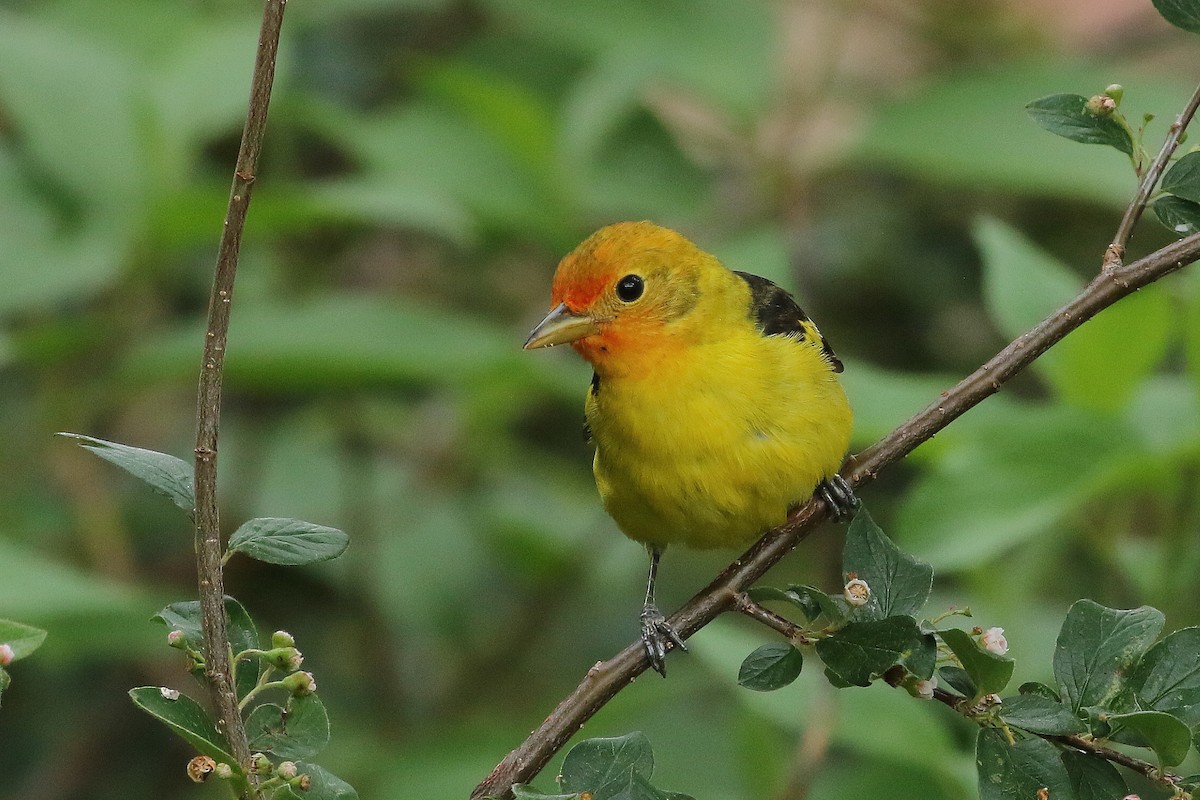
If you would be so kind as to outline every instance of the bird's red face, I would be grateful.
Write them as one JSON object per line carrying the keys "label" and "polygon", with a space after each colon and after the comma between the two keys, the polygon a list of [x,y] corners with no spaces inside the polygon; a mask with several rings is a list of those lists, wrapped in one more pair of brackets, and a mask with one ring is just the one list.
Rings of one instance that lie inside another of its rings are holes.
{"label": "bird's red face", "polygon": [[624,223],[600,229],[560,262],[552,282],[552,311],[531,333],[524,347],[528,349],[568,343],[597,368],[618,358],[628,362],[650,349],[666,347],[671,343],[670,337],[659,336],[669,323],[687,313],[698,299],[694,266],[697,260],[706,256],[678,233],[646,222]]}

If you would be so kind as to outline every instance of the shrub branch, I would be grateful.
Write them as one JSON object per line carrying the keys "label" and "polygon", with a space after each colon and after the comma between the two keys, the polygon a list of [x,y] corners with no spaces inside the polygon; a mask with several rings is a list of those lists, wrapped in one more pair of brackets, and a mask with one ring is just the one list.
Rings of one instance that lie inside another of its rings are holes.
{"label": "shrub branch", "polygon": [[[195,547],[205,649],[205,671],[219,727],[227,737],[231,751],[243,770],[247,769],[251,755],[232,677],[227,637],[228,619],[225,611],[222,566],[222,547],[216,491],[217,450],[223,371],[232,296],[243,230],[263,139],[286,0],[266,0],[247,113],[216,262],[197,395],[197,434],[195,452]],[[260,795],[252,778],[249,793],[256,798]]]}
{"label": "shrub branch", "polygon": [[[1200,233],[1175,242],[1131,264],[1112,261],[1106,251],[1104,269],[1080,294],[1008,345],[994,357],[873,446],[849,459],[841,474],[856,488],[872,481],[880,471],[910,453],[972,407],[994,393],[1056,343],[1105,308],[1153,281],[1200,259]],[[519,747],[509,753],[474,790],[470,800],[511,797],[511,784],[530,781],[585,722],[650,665],[640,639],[627,646],[608,661],[598,662]],[[738,596],[804,539],[829,512],[822,501],[813,499],[794,511],[784,523],[769,531],[670,618],[669,622],[685,639],[734,606]],[[1200,88],[1184,113],[1175,123],[1182,126],[1200,104]],[[1139,190],[1129,207],[1144,207],[1150,194]],[[1173,124],[1170,136],[1178,143],[1178,132]]]}

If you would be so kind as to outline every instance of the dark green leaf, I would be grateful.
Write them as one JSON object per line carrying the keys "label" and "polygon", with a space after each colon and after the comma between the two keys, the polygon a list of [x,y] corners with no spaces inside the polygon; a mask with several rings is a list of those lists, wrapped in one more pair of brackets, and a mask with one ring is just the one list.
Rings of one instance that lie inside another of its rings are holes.
{"label": "dark green leaf", "polygon": [[357,792],[346,782],[315,764],[304,762],[295,762],[299,774],[308,774],[311,779],[311,786],[307,791],[295,792],[286,786],[272,795],[273,800],[358,800]]}
{"label": "dark green leaf", "polygon": [[1184,30],[1195,33],[1200,33],[1200,4],[1195,0],[1152,0],[1154,6],[1165,19],[1172,24]]}
{"label": "dark green leaf", "polygon": [[[181,630],[189,647],[198,652],[205,653],[201,623],[200,601],[183,601],[168,605],[152,618],[160,621],[170,630]],[[260,644],[256,628],[246,609],[233,597],[225,595],[225,608],[229,621],[227,631],[230,647],[235,655],[245,650],[259,648]],[[239,697],[243,697],[257,682],[258,673],[254,661],[248,662],[243,661],[237,665],[237,690]]]}
{"label": "dark green leaf", "polygon": [[0,644],[7,644],[12,650],[12,661],[20,660],[35,651],[45,640],[47,632],[41,629],[6,619],[0,619]]}
{"label": "dark green leaf", "polygon": [[129,693],[135,705],[160,720],[193,746],[199,753],[210,756],[216,761],[229,764],[235,771],[239,769],[236,761],[230,753],[227,741],[216,729],[203,708],[193,699],[174,690],[151,686],[131,689]]}
{"label": "dark green leaf", "polygon": [[1133,154],[1133,143],[1128,131],[1111,116],[1099,116],[1087,111],[1088,98],[1075,94],[1063,93],[1040,98],[1027,104],[1026,109],[1034,122],[1047,131],[1080,143],[1108,145],[1128,155]]}
{"label": "dark green leaf", "polygon": [[1045,684],[1038,682],[1024,682],[1018,688],[1018,692],[1022,695],[1029,695],[1040,696],[1055,702],[1061,703],[1062,699],[1058,692],[1053,688]]}
{"label": "dark green leaf", "polygon": [[758,691],[771,691],[792,683],[800,674],[803,664],[803,656],[797,648],[786,642],[764,644],[748,655],[741,665],[738,676],[738,683],[746,688]]}
{"label": "dark green leaf", "polygon": [[1132,713],[1109,715],[1106,721],[1116,731],[1130,731],[1138,735],[1157,755],[1162,765],[1168,767],[1181,763],[1186,756],[1191,745],[1191,731],[1181,720],[1167,713],[1156,711],[1137,711]]}
{"label": "dark green leaf", "polygon": [[177,457],[167,454],[71,433],[57,434],[75,440],[82,446],[104,459],[120,467],[147,484],[154,490],[170,499],[180,508],[189,514],[193,512],[195,505],[194,478],[194,468]]}
{"label": "dark green leaf", "polygon": [[1075,713],[1088,706],[1103,706],[1119,694],[1126,685],[1125,677],[1158,635],[1164,625],[1164,617],[1158,610],[1145,606],[1130,610],[1108,609],[1090,600],[1081,600],[1073,604],[1058,635],[1054,656],[1054,674]]}
{"label": "dark green leaf", "polygon": [[525,784],[516,784],[512,786],[512,790],[515,800],[577,800],[581,796],[577,793],[565,794],[546,794],[536,790]]}
{"label": "dark green leaf", "polygon": [[1192,235],[1200,231],[1200,203],[1195,202],[1171,195],[1162,195],[1152,203],[1152,208],[1158,220],[1167,228],[1180,237]]}
{"label": "dark green leaf", "polygon": [[794,595],[794,602],[804,613],[807,619],[811,622],[819,619],[823,616],[829,626],[837,626],[845,621],[848,611],[848,605],[839,598],[835,598],[812,586],[799,586],[793,585],[786,591],[790,595]]}
{"label": "dark green leaf", "polygon": [[1010,725],[1036,734],[1067,735],[1083,733],[1086,729],[1083,723],[1060,702],[1037,694],[1025,694],[1003,699],[1000,708],[1001,718]]}
{"label": "dark green leaf", "polygon": [[1076,800],[1114,800],[1125,797],[1129,791],[1126,781],[1114,765],[1103,759],[1072,751],[1062,751],[1061,756],[1076,795]]}
{"label": "dark green leaf", "polygon": [[1195,202],[1200,202],[1200,152],[1191,152],[1183,156],[1170,167],[1162,177],[1161,188],[1164,192]]}
{"label": "dark green leaf", "polygon": [[924,606],[932,588],[933,570],[930,565],[902,552],[882,531],[874,522],[865,508],[860,508],[849,527],[843,551],[843,570],[846,575],[853,573],[857,578],[866,581],[871,591],[867,604],[857,609],[857,615],[864,619],[880,619],[901,615],[916,616]]}
{"label": "dark green leaf", "polygon": [[1,667],[0,668],[0,695],[11,685],[11,676],[8,671]]}
{"label": "dark green leaf", "polygon": [[654,765],[653,753],[648,740],[642,732],[634,732],[620,737],[588,739],[572,748],[564,759],[560,774],[560,786],[568,792],[591,792],[596,799],[612,797],[618,792],[628,789],[634,777],[640,776],[647,780],[652,776]]}
{"label": "dark green leaf", "polygon": [[246,722],[251,749],[255,751],[270,751],[281,759],[292,760],[313,757],[327,746],[330,736],[330,725],[327,713],[322,702],[316,694],[293,697],[288,700],[286,717],[283,708],[274,704],[266,704],[255,707]]}
{"label": "dark green leaf", "polygon": [[935,672],[937,659],[937,646],[936,637],[932,634],[923,634],[910,651],[901,662],[908,672],[920,679],[927,680],[931,678]]}
{"label": "dark green leaf", "polygon": [[302,565],[332,559],[342,554],[348,545],[349,537],[342,530],[288,518],[256,518],[246,522],[231,536],[228,546],[229,551],[242,552],[260,561],[283,565]]}
{"label": "dark green leaf", "polygon": [[1200,628],[1192,627],[1175,631],[1150,648],[1129,675],[1128,683],[1136,692],[1139,708],[1165,712],[1177,717],[1190,727],[1200,726]]}
{"label": "dark green leaf", "polygon": [[957,657],[975,685],[979,695],[983,695],[1001,692],[1007,685],[1011,677],[1014,666],[1013,660],[1005,656],[998,655],[982,649],[971,635],[959,629],[949,629],[937,633]]}
{"label": "dark green leaf", "polygon": [[826,674],[835,685],[847,685],[866,686],[894,665],[901,663],[915,652],[926,647],[924,637],[913,618],[904,615],[881,620],[874,620],[850,623],[833,635],[817,642],[815,650],[826,666]]}
{"label": "dark green leaf", "polygon": [[965,697],[972,698],[978,696],[978,690],[966,671],[960,667],[952,665],[940,667],[938,674],[943,681]]}
{"label": "dark green leaf", "polygon": [[1048,791],[1048,796],[1056,800],[1076,800],[1069,777],[1055,746],[1043,739],[1034,738],[1018,742],[1015,746],[1009,745],[1003,733],[995,728],[981,728],[977,739],[976,762],[980,800],[1030,800],[1039,796],[1041,790]]}

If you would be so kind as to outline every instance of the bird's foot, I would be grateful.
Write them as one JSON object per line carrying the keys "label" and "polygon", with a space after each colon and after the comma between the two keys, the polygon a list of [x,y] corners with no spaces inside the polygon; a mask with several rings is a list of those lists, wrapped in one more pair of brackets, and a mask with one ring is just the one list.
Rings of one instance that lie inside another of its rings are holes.
{"label": "bird's foot", "polygon": [[673,646],[686,652],[687,648],[679,633],[666,620],[664,616],[655,605],[648,603],[643,608],[640,616],[642,628],[641,637],[652,667],[665,678],[665,654]]}
{"label": "bird's foot", "polygon": [[823,500],[828,508],[834,521],[839,522],[852,518],[859,507],[859,501],[848,482],[839,473],[819,483],[814,493]]}

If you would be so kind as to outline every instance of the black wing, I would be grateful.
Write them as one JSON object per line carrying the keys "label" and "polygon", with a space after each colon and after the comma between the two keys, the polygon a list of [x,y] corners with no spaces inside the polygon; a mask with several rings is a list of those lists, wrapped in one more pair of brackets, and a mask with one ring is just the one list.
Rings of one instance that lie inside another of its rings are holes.
{"label": "black wing", "polygon": [[791,336],[800,340],[812,337],[821,347],[834,372],[843,372],[843,365],[834,352],[829,343],[789,293],[769,280],[749,273],[735,271],[734,273],[746,282],[751,292],[749,314],[761,332],[767,336],[778,335]]}

